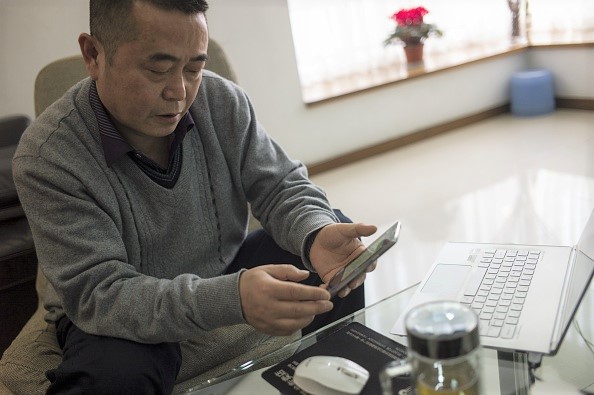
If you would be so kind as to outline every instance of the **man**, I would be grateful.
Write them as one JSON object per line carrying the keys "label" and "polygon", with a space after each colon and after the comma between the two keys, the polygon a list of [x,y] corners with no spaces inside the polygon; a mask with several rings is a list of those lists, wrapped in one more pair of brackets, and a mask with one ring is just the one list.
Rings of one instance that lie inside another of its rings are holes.
{"label": "man", "polygon": [[[56,323],[58,340],[63,352],[63,364],[47,373],[51,383],[48,393],[170,393],[176,380],[184,380],[239,355],[272,336],[288,336],[340,308],[343,315],[361,306],[363,276],[355,280],[332,301],[325,285],[315,286],[315,277],[294,265],[305,265],[325,282],[364,248],[358,237],[374,234],[375,226],[340,222],[320,189],[311,184],[301,163],[290,160],[258,123],[246,94],[235,85],[203,69],[207,60],[208,30],[205,15],[207,4],[201,0],[90,0],[91,34],[80,34],[79,43],[90,78],[81,82],[45,111],[24,134],[13,162],[15,182],[33,232],[40,264],[50,283],[46,298],[47,320]],[[249,204],[265,230],[246,237]],[[358,302],[345,303],[358,292]]]}

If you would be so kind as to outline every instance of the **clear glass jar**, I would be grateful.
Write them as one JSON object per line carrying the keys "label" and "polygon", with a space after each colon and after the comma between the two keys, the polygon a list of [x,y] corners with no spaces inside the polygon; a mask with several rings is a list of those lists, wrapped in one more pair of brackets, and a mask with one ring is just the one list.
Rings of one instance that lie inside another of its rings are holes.
{"label": "clear glass jar", "polygon": [[[443,395],[475,395],[481,393],[480,370],[480,345],[478,329],[478,319],[475,313],[467,307],[456,302],[443,301],[424,304],[416,307],[407,314],[405,325],[408,338],[408,356],[406,360],[390,362],[380,373],[380,379],[384,395],[409,393],[413,387],[418,395],[438,394]],[[408,392],[402,392],[402,376],[408,375],[412,387]]]}

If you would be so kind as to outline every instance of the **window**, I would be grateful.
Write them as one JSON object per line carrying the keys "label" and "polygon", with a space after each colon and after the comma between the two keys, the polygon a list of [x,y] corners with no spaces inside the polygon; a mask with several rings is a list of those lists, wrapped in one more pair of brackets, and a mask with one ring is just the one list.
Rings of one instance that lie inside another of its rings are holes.
{"label": "window", "polygon": [[594,8],[591,0],[566,0],[561,2],[554,0],[530,0],[528,10],[528,16],[530,28],[530,43],[536,45],[559,44],[590,42],[594,41]]}
{"label": "window", "polygon": [[[528,44],[526,28],[528,18],[534,30],[533,39],[549,40],[553,31],[555,37],[575,38],[575,33],[567,34],[568,28],[582,32],[594,28],[594,7],[587,12],[585,3],[592,0],[564,0],[562,10],[570,10],[572,19],[559,18],[559,1],[550,0],[520,0],[520,36],[512,40],[512,14],[507,0],[416,0],[288,0],[294,44],[304,101],[309,103],[363,89],[434,70],[505,52]],[[443,37],[430,38],[425,41],[425,59],[422,65],[414,67],[407,65],[402,48],[397,45],[384,47],[383,42],[395,25],[390,16],[402,8],[416,7],[421,5],[429,11],[424,21],[436,24],[444,33]]]}

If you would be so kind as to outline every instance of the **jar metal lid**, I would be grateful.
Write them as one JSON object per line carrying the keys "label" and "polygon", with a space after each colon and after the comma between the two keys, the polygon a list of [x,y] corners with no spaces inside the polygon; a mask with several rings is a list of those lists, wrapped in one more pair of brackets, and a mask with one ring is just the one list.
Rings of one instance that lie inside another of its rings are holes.
{"label": "jar metal lid", "polygon": [[437,359],[444,359],[453,358],[465,355],[476,349],[480,344],[478,325],[478,318],[472,310],[458,302],[448,301],[440,301],[423,304],[412,309],[407,315],[405,322],[410,349],[426,357]]}

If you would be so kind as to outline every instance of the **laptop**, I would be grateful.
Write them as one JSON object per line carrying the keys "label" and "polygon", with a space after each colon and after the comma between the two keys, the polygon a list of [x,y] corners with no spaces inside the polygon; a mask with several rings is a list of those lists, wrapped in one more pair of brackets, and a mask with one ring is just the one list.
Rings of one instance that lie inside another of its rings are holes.
{"label": "laptop", "polygon": [[479,332],[482,346],[503,350],[531,352],[548,355],[555,355],[591,280],[594,272],[594,214],[593,210],[576,246],[515,245],[450,242],[446,244],[416,291],[404,312],[393,326],[391,333],[397,335],[405,335],[404,320],[408,310],[423,303],[439,300],[455,300],[468,306],[475,311],[479,318]]}

